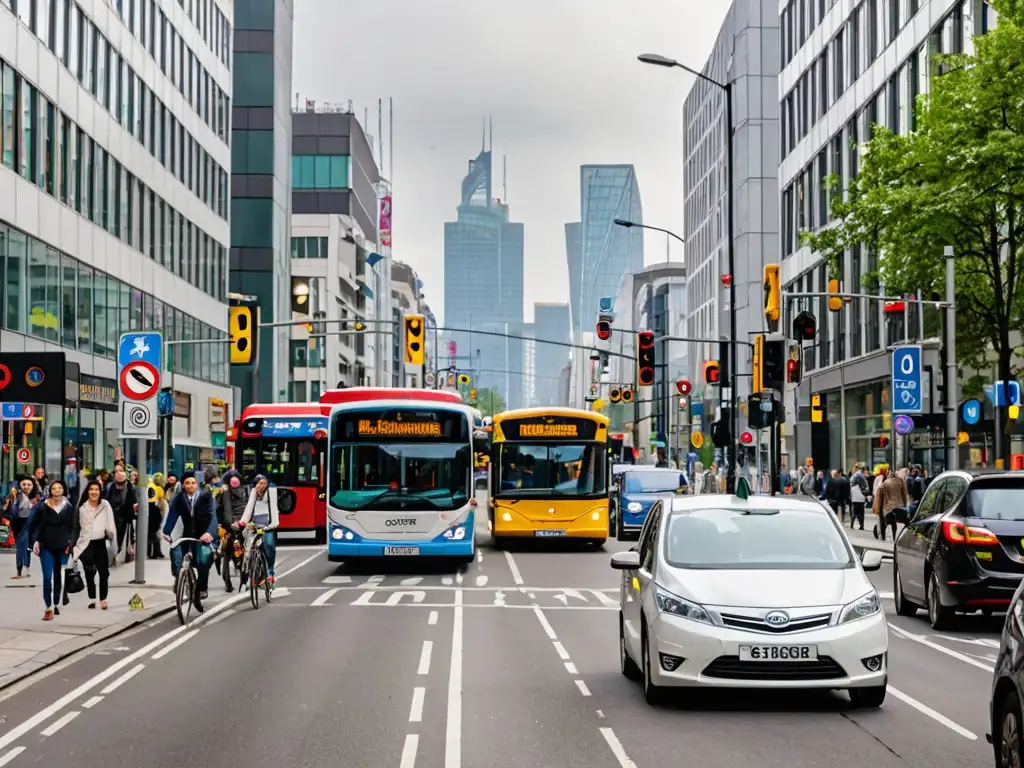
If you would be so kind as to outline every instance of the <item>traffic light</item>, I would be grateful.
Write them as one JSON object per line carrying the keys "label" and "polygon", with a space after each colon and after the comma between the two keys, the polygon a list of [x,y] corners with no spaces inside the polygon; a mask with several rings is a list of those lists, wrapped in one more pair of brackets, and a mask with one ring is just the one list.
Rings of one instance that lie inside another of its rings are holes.
{"label": "traffic light", "polygon": [[424,333],[424,319],[422,315],[406,315],[404,319],[405,339],[405,363],[415,365],[423,365],[425,356]]}
{"label": "traffic light", "polygon": [[258,307],[254,305],[237,305],[229,307],[229,324],[230,346],[229,360],[231,365],[255,365],[258,353],[258,333],[259,311]]}
{"label": "traffic light", "polygon": [[889,440],[888,436],[879,436],[879,448],[883,449],[887,448],[889,444]]}
{"label": "traffic light", "polygon": [[[775,422],[775,404],[769,394],[755,393],[748,396],[748,425],[750,429],[764,429],[771,428]],[[771,404],[772,408],[766,411],[762,409],[762,404],[766,401]]]}
{"label": "traffic light", "polygon": [[460,373],[458,376],[458,384],[464,386],[468,386],[471,382],[471,375],[464,373]]}
{"label": "traffic light", "polygon": [[720,364],[716,361],[708,361],[704,363],[704,380],[706,385],[718,385],[720,382]]}
{"label": "traffic light", "polygon": [[310,315],[310,283],[309,278],[301,277],[293,277],[291,280],[291,308],[292,312],[304,315]]}
{"label": "traffic light", "polygon": [[768,330],[772,333],[778,333],[781,314],[780,264],[770,264],[765,266],[763,272],[764,294],[764,307]]}
{"label": "traffic light", "polygon": [[621,390],[621,401],[624,403],[629,403],[633,402],[634,398],[634,390],[630,387],[626,387]]}
{"label": "traffic light", "polygon": [[811,400],[811,423],[824,423],[825,419],[825,411],[821,394],[813,394]]}
{"label": "traffic light", "polygon": [[827,304],[829,311],[834,312],[840,311],[843,307],[844,302],[843,297],[839,295],[840,285],[838,279],[830,279],[828,283],[828,291],[829,295]]}
{"label": "traffic light", "polygon": [[478,394],[477,389],[473,388],[469,390],[469,398],[471,403],[475,403],[477,399]]}
{"label": "traffic light", "polygon": [[816,317],[811,313],[806,311],[802,311],[793,319],[793,335],[796,340],[801,341],[813,341],[816,334]]}
{"label": "traffic light", "polygon": [[732,444],[731,423],[731,408],[721,408],[721,419],[712,423],[710,432],[713,444],[717,447],[723,447]]}
{"label": "traffic light", "polygon": [[763,382],[765,388],[782,391],[785,382],[786,358],[785,342],[781,339],[776,341],[768,341],[764,343],[762,360]]}
{"label": "traffic light", "polygon": [[606,340],[610,339],[611,333],[611,323],[606,320],[599,320],[596,327],[596,333],[599,340]]}
{"label": "traffic light", "polygon": [[609,394],[609,398],[610,402],[614,404],[620,402],[621,398],[621,392],[620,388],[616,387],[611,387]]}
{"label": "traffic light", "polygon": [[655,363],[654,334],[650,331],[642,331],[637,333],[637,386],[653,386],[655,378]]}
{"label": "traffic light", "polygon": [[787,383],[792,384],[799,384],[802,378],[802,366],[800,356],[800,347],[797,345],[793,345],[790,350],[790,356],[786,363],[786,373]]}
{"label": "traffic light", "polygon": [[751,391],[757,393],[762,392],[765,388],[764,384],[763,369],[765,338],[763,334],[756,335],[754,341],[752,369],[753,377]]}

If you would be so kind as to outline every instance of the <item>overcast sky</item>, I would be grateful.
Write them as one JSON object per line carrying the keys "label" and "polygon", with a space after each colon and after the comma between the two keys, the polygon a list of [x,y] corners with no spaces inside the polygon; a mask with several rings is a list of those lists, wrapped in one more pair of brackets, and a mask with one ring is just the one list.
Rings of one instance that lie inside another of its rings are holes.
{"label": "overcast sky", "polygon": [[[708,55],[727,7],[726,0],[421,0],[304,0],[295,3],[294,91],[319,103],[353,101],[360,121],[365,107],[370,109],[368,133],[377,134],[377,98],[394,99],[394,168],[392,173],[394,185],[394,257],[412,265],[421,275],[428,304],[443,319],[443,223],[453,219],[468,161],[481,149],[482,117],[494,117],[495,196],[502,197],[500,154],[508,154],[508,200],[513,220],[525,224],[525,319],[532,320],[533,302],[569,302],[563,224],[580,219],[579,166],[588,163],[632,163],[636,167],[646,223],[682,232],[682,155],[681,104],[694,79],[681,70],[666,70],[637,63],[638,53],[657,52],[700,68]],[[644,248],[647,264],[665,260],[666,237],[648,232]],[[672,261],[682,260],[682,244],[672,242]],[[488,286],[480,286],[482,301]]]}

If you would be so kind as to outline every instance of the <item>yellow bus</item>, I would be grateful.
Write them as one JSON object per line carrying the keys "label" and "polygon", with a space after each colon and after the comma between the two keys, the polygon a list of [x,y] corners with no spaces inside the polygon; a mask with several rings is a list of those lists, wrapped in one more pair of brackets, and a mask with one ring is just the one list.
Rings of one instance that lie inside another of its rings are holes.
{"label": "yellow bus", "polygon": [[490,478],[489,525],[495,547],[501,549],[513,537],[563,537],[586,540],[600,548],[609,536],[609,508],[607,447],[609,419],[599,413],[565,408],[532,408],[505,412],[493,418]]}

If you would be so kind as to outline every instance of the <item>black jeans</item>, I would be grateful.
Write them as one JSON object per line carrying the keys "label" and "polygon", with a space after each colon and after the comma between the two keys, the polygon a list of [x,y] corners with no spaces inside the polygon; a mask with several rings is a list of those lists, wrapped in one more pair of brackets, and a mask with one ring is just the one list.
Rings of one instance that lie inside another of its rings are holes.
{"label": "black jeans", "polygon": [[895,511],[891,510],[879,517],[875,527],[879,532],[881,541],[886,541],[886,529],[891,527],[892,537],[895,541],[897,530],[897,525]]}
{"label": "black jeans", "polygon": [[847,502],[843,501],[831,502],[831,507],[834,513],[844,522],[845,522],[847,506]]}
{"label": "black jeans", "polygon": [[96,575],[99,574],[99,600],[107,600],[109,581],[109,566],[106,539],[91,540],[82,557],[82,561],[89,600],[96,600]]}
{"label": "black jeans", "polygon": [[859,523],[860,530],[864,530],[864,520],[865,502],[852,502],[852,507],[850,525],[852,530],[856,524]]}

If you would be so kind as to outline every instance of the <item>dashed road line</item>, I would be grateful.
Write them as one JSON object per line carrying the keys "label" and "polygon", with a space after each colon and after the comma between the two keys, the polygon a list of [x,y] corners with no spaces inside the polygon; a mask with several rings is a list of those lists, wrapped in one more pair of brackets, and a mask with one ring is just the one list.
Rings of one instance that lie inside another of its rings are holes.
{"label": "dashed road line", "polygon": [[425,687],[414,687],[413,696],[410,710],[409,721],[417,723],[422,722],[425,694]]}
{"label": "dashed road line", "polygon": [[888,625],[890,630],[898,637],[913,641],[968,664],[989,672],[994,672],[994,665],[980,661],[972,657],[954,650],[945,647],[929,640],[924,636],[911,633],[889,622]]}
{"label": "dashed road line", "polygon": [[55,734],[66,725],[75,719],[80,713],[78,710],[68,712],[63,716],[41,732],[42,736],[49,737]]}
{"label": "dashed road line", "polygon": [[578,670],[574,663],[570,661],[565,661],[564,665],[569,674],[575,675],[578,674]]}
{"label": "dashed road line", "polygon": [[584,697],[590,697],[591,693],[583,680],[578,679],[574,681],[577,687],[581,693]]}
{"label": "dashed road line", "polygon": [[564,661],[571,659],[569,655],[565,649],[561,642],[557,641],[553,642],[554,647],[560,658]]}
{"label": "dashed road line", "polygon": [[481,575],[476,577],[476,586],[481,587],[485,586],[488,581],[488,577],[485,575]]}
{"label": "dashed road line", "polygon": [[428,617],[428,625],[436,625],[438,621],[438,610],[431,610]]}
{"label": "dashed road line", "polygon": [[973,741],[977,740],[978,736],[952,720],[910,696],[888,685],[887,692],[933,720],[944,726],[955,733]]}
{"label": "dashed road line", "polygon": [[461,768],[462,726],[463,647],[463,594],[461,590],[455,593],[455,606],[453,610],[452,648],[450,657],[444,768]]}
{"label": "dashed road line", "polygon": [[105,696],[110,694],[141,672],[145,668],[145,664],[140,663],[116,679],[100,691],[101,695]]}
{"label": "dashed road line", "polygon": [[82,707],[87,709],[91,708],[102,701],[104,697],[99,695],[92,697],[86,701],[82,703]]}
{"label": "dashed road line", "polygon": [[[208,627],[212,626],[221,621],[222,621],[236,613],[235,609],[232,608],[225,611],[208,622],[203,626]],[[285,603],[280,605],[286,605]]]}
{"label": "dashed road line", "polygon": [[424,641],[419,662],[417,674],[420,675],[427,675],[429,672],[430,665],[433,646],[433,642],[429,640]]}
{"label": "dashed road line", "polygon": [[154,654],[151,658],[154,660],[158,660],[164,657],[189,640],[199,633],[199,629],[194,629],[187,632],[173,642],[165,646]]}
{"label": "dashed road line", "polygon": [[0,757],[0,768],[7,765],[23,752],[25,751],[26,747],[16,747]]}
{"label": "dashed road line", "polygon": [[401,756],[400,768],[414,768],[418,749],[418,735],[414,734],[407,734]]}
{"label": "dashed road line", "polygon": [[557,635],[541,609],[537,606],[532,606],[534,613],[546,634],[550,640],[555,641],[557,640]]}
{"label": "dashed road line", "polygon": [[520,571],[511,553],[507,549],[504,553],[509,568],[515,584],[520,585],[525,584]]}
{"label": "dashed road line", "polygon": [[610,727],[600,727],[599,730],[619,764],[620,768],[637,768],[635,762],[629,758],[618,738]]}

